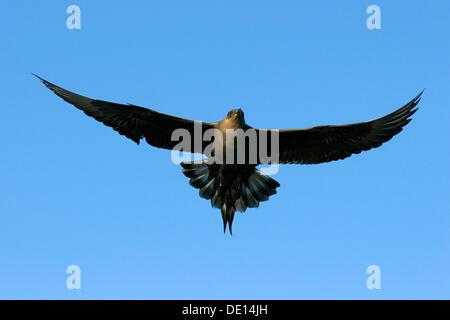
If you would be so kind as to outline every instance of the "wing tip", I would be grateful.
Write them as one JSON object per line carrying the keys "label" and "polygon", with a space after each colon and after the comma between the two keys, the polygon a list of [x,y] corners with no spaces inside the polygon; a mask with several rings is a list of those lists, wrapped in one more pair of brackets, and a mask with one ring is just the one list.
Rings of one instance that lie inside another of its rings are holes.
{"label": "wing tip", "polygon": [[46,80],[34,73],[31,73],[31,74],[43,82],[46,82]]}
{"label": "wing tip", "polygon": [[413,99],[415,100],[420,99],[420,98],[426,89],[427,88],[423,88],[421,92]]}
{"label": "wing tip", "polygon": [[48,88],[50,88],[50,87],[52,84],[46,80],[39,76],[33,73],[30,73],[37,78]]}
{"label": "wing tip", "polygon": [[411,109],[415,107],[416,107],[416,106],[420,101],[425,90],[425,88],[411,101],[412,107]]}
{"label": "wing tip", "polygon": [[409,111],[407,117],[408,118],[410,117],[419,109],[418,104],[421,100],[423,92],[424,94],[425,89],[425,87],[410,103],[411,105],[408,111]]}

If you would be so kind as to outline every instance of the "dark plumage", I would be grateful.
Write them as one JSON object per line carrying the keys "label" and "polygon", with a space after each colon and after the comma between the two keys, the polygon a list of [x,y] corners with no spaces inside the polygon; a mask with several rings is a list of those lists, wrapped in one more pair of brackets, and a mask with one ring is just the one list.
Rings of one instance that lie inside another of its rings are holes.
{"label": "dark plumage", "polygon": [[[236,141],[225,140],[226,129],[254,129],[259,140],[261,131],[265,131],[272,135],[273,130],[252,128],[245,123],[244,114],[241,109],[232,109],[223,120],[214,123],[198,122],[168,115],[134,105],[127,105],[92,99],[70,92],[36,76],[51,90],[60,97],[92,117],[139,144],[140,140],[144,138],[152,146],[168,149],[173,149],[179,142],[171,140],[172,132],[177,129],[186,129],[194,138],[196,125],[201,124],[201,136],[209,129],[216,129],[223,134],[224,140],[214,140],[214,152],[222,148],[225,156],[227,148],[236,148]],[[346,158],[350,156],[379,146],[400,132],[404,126],[410,122],[423,91],[419,95],[401,108],[383,117],[370,121],[346,125],[330,126],[320,126],[304,129],[275,130],[279,133],[279,156],[276,163],[317,164]],[[258,207],[260,202],[268,200],[270,196],[276,193],[279,183],[255,168],[263,162],[258,153],[257,162],[251,162],[247,156],[244,163],[226,161],[222,163],[212,163],[207,160],[181,163],[184,175],[190,179],[190,184],[199,190],[200,196],[211,201],[212,206],[221,210],[224,230],[228,224],[230,233],[235,212]],[[203,154],[210,141],[203,141],[198,145],[191,141],[190,147],[184,150]],[[272,150],[269,139],[268,150]],[[246,144],[246,153],[250,149]],[[258,139],[257,144],[259,150],[260,143]]]}

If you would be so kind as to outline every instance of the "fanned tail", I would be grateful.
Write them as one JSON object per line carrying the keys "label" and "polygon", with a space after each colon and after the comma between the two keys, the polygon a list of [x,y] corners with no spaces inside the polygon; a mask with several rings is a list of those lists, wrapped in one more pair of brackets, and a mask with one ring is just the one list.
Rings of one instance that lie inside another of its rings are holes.
{"label": "fanned tail", "polygon": [[189,184],[198,189],[200,197],[210,200],[212,206],[221,210],[223,222],[224,231],[225,233],[227,224],[232,235],[232,224],[236,211],[245,212],[247,208],[254,208],[259,207],[259,203],[268,200],[270,196],[276,193],[276,189],[280,186],[278,182],[251,166],[245,166],[230,170],[225,173],[223,167],[216,164],[208,165],[205,159],[198,161],[181,163],[184,175],[190,179]]}

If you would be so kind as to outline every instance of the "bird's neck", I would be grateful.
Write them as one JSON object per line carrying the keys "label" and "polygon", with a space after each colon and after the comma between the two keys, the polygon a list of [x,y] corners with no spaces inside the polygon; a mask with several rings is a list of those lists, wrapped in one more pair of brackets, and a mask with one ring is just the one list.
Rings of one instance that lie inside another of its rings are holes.
{"label": "bird's neck", "polygon": [[225,131],[227,129],[245,129],[246,127],[246,123],[237,118],[233,119],[231,119],[227,118],[219,122],[219,128],[223,131]]}

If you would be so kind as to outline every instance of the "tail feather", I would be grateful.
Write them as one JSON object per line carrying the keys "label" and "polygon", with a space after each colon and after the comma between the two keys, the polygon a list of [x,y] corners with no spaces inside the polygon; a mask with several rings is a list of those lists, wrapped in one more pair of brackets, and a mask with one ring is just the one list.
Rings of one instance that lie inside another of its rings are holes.
{"label": "tail feather", "polygon": [[206,162],[202,160],[198,161],[190,162],[182,162],[181,164],[183,168],[182,172],[186,177],[190,178],[189,184],[196,188],[200,189],[199,194],[202,198],[209,199],[214,195],[215,189],[214,190],[215,182],[215,177],[210,175],[210,171]]}
{"label": "tail feather", "polygon": [[[280,185],[277,181],[271,178],[267,175],[258,170],[256,170],[257,174],[255,175],[258,181],[259,181],[270,188],[275,189],[279,187]],[[276,194],[276,191],[275,192]]]}
{"label": "tail feather", "polygon": [[208,172],[206,171],[207,172],[202,173],[197,176],[193,177],[190,179],[190,183],[193,187],[197,188],[201,188],[205,186],[207,181],[208,181]]}
{"label": "tail feather", "polygon": [[211,199],[211,205],[214,209],[215,208],[221,209],[222,205],[222,195],[216,190],[214,193],[213,197]]}
{"label": "tail feather", "polygon": [[211,199],[216,191],[215,186],[215,179],[210,177],[209,176],[207,183],[200,189],[199,194],[201,197],[207,199]]}
{"label": "tail feather", "polygon": [[229,231],[232,236],[232,225],[236,209],[232,206],[227,206],[226,202],[225,204],[224,202],[221,209],[221,211],[223,222],[223,226],[224,234],[226,231],[226,227],[228,222]]}
{"label": "tail feather", "polygon": [[267,176],[261,172],[257,172],[259,173],[251,176],[252,181],[258,185],[260,190],[268,197],[276,193],[276,188],[279,187],[279,183]]}
{"label": "tail feather", "polygon": [[243,184],[241,188],[241,198],[248,208],[255,208],[259,207],[259,200],[256,198],[255,197],[252,192],[247,185]]}
{"label": "tail feather", "polygon": [[183,168],[182,172],[183,172],[185,176],[191,178],[197,176],[202,173],[208,171],[208,167],[206,165],[205,166],[203,161],[197,161],[193,162],[182,162],[181,164]]}
{"label": "tail feather", "polygon": [[267,201],[269,197],[264,193],[263,188],[259,186],[259,185],[256,181],[256,180],[252,175],[249,180],[249,187],[253,195],[257,200],[262,201]]}
{"label": "tail feather", "polygon": [[189,184],[198,189],[200,197],[210,200],[212,207],[220,209],[223,221],[224,231],[225,233],[227,224],[232,235],[232,224],[236,211],[245,212],[247,208],[254,208],[258,207],[261,201],[267,201],[271,195],[276,194],[276,189],[280,186],[278,182],[258,170],[254,168],[247,168],[245,172],[240,173],[231,178],[226,173],[224,178],[221,171],[221,168],[213,165],[208,165],[206,161],[202,160],[193,162],[185,162],[181,163],[184,175],[190,179]]}

